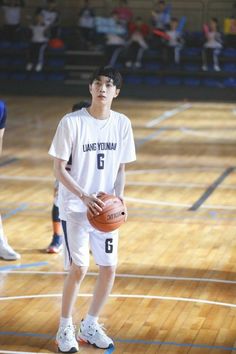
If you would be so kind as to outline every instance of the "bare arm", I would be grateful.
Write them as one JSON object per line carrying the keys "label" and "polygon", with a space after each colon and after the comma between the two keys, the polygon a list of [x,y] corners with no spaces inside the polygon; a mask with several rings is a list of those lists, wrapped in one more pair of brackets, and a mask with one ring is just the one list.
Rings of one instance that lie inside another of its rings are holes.
{"label": "bare arm", "polygon": [[79,199],[81,199],[86,206],[93,212],[91,213],[97,214],[97,212],[102,211],[102,207],[104,206],[104,203],[98,198],[94,195],[88,195],[74,180],[69,174],[66,170],[67,161],[56,158],[54,158],[54,172],[55,176],[59,181],[61,183],[71,192],[76,195]]}
{"label": "bare arm", "polygon": [[3,137],[5,129],[5,128],[1,129],[0,130],[0,157],[2,153],[2,151]]}
{"label": "bare arm", "polygon": [[115,195],[123,200],[124,193],[125,181],[125,164],[120,164],[115,183]]}

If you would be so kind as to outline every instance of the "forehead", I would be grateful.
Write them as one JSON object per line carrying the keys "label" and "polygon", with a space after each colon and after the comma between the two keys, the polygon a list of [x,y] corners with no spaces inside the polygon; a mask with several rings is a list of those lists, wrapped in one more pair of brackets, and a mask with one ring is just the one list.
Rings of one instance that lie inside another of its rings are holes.
{"label": "forehead", "polygon": [[104,83],[112,83],[113,85],[113,79],[107,76],[104,76],[102,75],[97,77],[93,80],[96,81],[98,81]]}

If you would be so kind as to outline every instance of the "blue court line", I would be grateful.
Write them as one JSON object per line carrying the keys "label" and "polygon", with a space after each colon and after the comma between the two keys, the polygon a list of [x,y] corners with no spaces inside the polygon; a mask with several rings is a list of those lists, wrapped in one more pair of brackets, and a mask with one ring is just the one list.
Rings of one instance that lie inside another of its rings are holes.
{"label": "blue court line", "polygon": [[[232,351],[236,351],[236,347],[230,347],[215,345],[217,346],[211,345],[201,344],[185,343],[158,341],[139,340],[125,339],[117,339],[119,338],[113,340],[116,343],[139,344],[146,345],[157,345],[170,346],[195,348],[206,349],[219,350]],[[0,331],[0,335],[5,335],[23,337],[30,337],[50,339],[54,339],[55,335],[44,334],[34,333],[27,333],[29,332],[24,333],[5,331]],[[106,349],[104,353],[105,354],[110,354],[114,352],[115,351],[115,347],[111,347],[113,348]]]}
{"label": "blue court line", "polygon": [[15,162],[19,160],[16,158],[11,158],[9,159],[8,159],[4,161],[3,160],[0,164],[0,167],[3,167],[7,165]]}
{"label": "blue court line", "polygon": [[10,211],[4,215],[2,215],[2,220],[4,220],[10,218],[10,217],[15,215],[20,212],[26,210],[28,208],[28,204],[27,203],[23,203],[19,205],[19,207],[14,209]]}
{"label": "blue court line", "polygon": [[1,267],[0,265],[0,272],[2,271],[19,269],[23,269],[27,268],[36,267],[44,266],[48,265],[48,262],[36,262],[38,263],[23,264],[8,266],[3,266]]}
{"label": "blue court line", "polygon": [[106,354],[110,354],[114,352],[115,351],[115,347],[112,347],[108,349],[103,353]]}

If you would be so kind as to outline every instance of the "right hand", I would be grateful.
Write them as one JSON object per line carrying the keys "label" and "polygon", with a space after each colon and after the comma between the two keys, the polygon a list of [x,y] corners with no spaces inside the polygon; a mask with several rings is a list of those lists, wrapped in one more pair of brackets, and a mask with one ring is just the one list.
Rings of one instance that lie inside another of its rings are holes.
{"label": "right hand", "polygon": [[99,215],[99,214],[102,210],[105,204],[97,197],[99,197],[99,193],[98,196],[95,194],[91,194],[93,195],[84,195],[83,199],[82,199],[84,203],[92,214],[95,215]]}

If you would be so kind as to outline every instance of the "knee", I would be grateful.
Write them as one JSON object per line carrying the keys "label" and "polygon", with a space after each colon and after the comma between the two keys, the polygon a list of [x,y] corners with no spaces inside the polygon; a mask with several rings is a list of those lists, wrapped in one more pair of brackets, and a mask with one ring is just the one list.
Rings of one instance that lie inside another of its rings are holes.
{"label": "knee", "polygon": [[85,276],[87,272],[88,267],[77,266],[74,264],[73,263],[71,270],[71,274],[74,278],[77,283],[81,282]]}
{"label": "knee", "polygon": [[101,275],[107,278],[108,279],[110,279],[114,277],[116,272],[116,266],[100,266],[100,271],[99,269],[100,275]]}

